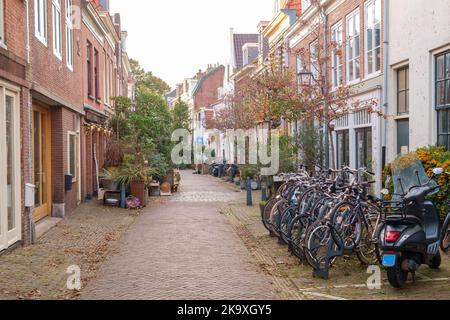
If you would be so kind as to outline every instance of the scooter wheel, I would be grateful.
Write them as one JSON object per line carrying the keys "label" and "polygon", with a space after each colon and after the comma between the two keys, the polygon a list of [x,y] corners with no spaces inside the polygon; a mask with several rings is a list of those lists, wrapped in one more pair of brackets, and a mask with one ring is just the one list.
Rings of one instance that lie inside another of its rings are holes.
{"label": "scooter wheel", "polygon": [[441,255],[439,251],[432,259],[429,266],[432,269],[439,269],[439,268],[441,264]]}
{"label": "scooter wheel", "polygon": [[402,261],[398,261],[394,267],[387,268],[387,274],[389,283],[395,288],[399,288],[403,287],[407,280],[408,276],[408,272],[404,271],[401,266],[402,265]]}

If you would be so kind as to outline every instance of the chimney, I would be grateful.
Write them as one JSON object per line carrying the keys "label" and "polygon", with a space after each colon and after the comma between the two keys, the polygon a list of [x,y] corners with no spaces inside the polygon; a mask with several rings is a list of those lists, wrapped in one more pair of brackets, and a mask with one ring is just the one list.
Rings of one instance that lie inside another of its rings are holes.
{"label": "chimney", "polygon": [[203,75],[203,73],[201,69],[200,68],[196,75],[196,79],[200,79]]}

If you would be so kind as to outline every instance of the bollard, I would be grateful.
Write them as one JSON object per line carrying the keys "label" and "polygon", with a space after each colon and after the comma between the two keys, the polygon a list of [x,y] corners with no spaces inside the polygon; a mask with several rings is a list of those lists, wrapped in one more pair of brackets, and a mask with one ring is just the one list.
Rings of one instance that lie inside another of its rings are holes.
{"label": "bollard", "polygon": [[126,207],[126,191],[125,184],[122,183],[121,186],[121,190],[120,203],[120,207],[125,209]]}
{"label": "bollard", "polygon": [[267,198],[267,189],[265,185],[264,184],[261,188],[261,201],[265,201],[269,200]]}
{"label": "bollard", "polygon": [[247,190],[247,206],[251,206],[253,205],[252,200],[252,196],[251,183],[251,179],[249,178],[247,178],[246,188]]}

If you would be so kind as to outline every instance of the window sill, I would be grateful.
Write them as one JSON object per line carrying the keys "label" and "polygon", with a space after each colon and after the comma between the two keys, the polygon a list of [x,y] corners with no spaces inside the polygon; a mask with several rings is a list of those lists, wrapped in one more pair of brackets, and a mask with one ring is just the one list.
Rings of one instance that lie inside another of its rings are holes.
{"label": "window sill", "polygon": [[369,74],[368,73],[362,81],[367,81],[375,78],[381,76],[382,73],[381,70],[376,72]]}
{"label": "window sill", "polygon": [[7,45],[2,41],[0,41],[0,48],[2,48],[6,50],[8,50]]}
{"label": "window sill", "polygon": [[40,35],[37,34],[35,35],[36,37],[39,41],[40,42],[46,47],[48,47],[47,39],[43,37]]}
{"label": "window sill", "polygon": [[68,64],[67,65],[68,70],[71,70],[69,71],[74,72],[73,66],[72,66]]}
{"label": "window sill", "polygon": [[409,117],[409,114],[405,114],[403,115],[398,115],[394,117],[394,120],[404,120],[409,119],[410,115]]}
{"label": "window sill", "polygon": [[92,95],[88,94],[88,98],[93,101],[95,101],[95,99]]}
{"label": "window sill", "polygon": [[59,60],[62,62],[62,55],[54,51],[54,56]]}

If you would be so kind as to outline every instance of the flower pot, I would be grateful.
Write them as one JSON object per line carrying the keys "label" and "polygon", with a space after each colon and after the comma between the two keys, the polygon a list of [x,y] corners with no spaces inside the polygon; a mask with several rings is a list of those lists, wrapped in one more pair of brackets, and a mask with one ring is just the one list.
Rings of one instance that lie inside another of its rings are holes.
{"label": "flower pot", "polygon": [[130,191],[131,195],[137,198],[141,201],[142,206],[146,206],[147,204],[147,198],[145,194],[146,192],[145,182],[143,181],[132,181],[130,184]]}

